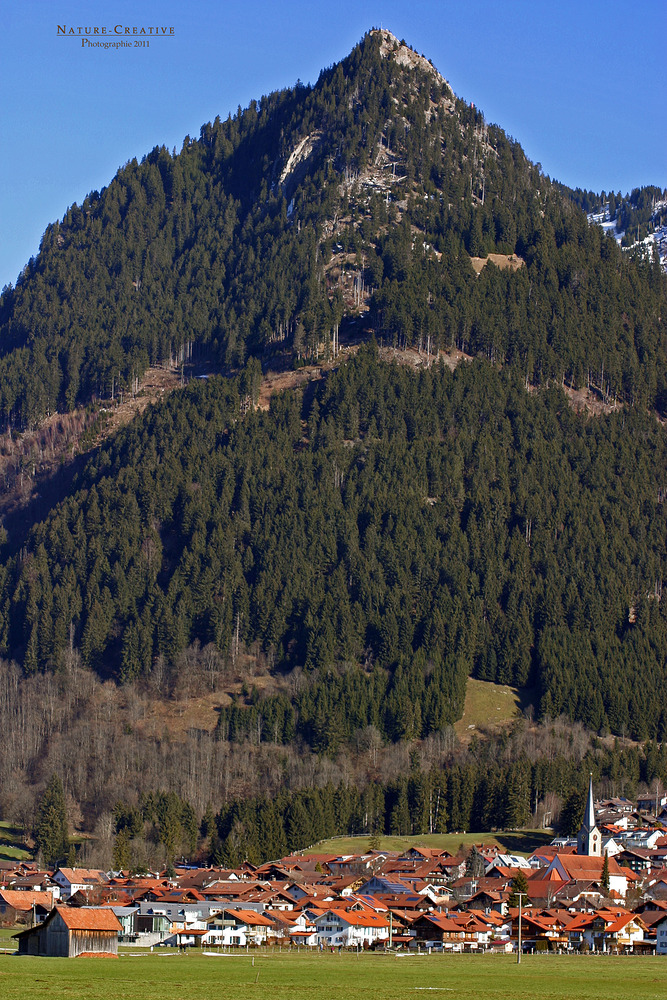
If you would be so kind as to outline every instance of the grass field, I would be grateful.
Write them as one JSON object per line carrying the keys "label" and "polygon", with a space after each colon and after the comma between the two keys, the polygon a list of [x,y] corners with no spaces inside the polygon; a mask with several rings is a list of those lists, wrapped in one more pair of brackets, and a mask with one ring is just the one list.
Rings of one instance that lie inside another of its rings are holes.
{"label": "grass field", "polygon": [[463,717],[455,723],[454,728],[459,739],[466,743],[476,734],[492,734],[508,727],[534,699],[534,692],[529,689],[521,689],[468,677],[467,681]]}
{"label": "grass field", "polygon": [[[554,836],[553,831],[537,830],[525,830],[489,833],[479,833],[424,834],[412,836],[381,836],[377,837],[381,850],[403,851],[412,846],[419,846],[443,849],[455,855],[461,846],[465,849],[476,843],[497,844],[506,853],[530,855],[536,848],[550,843]],[[368,848],[370,837],[366,835],[361,837],[340,837],[323,841],[301,853],[335,853],[340,854],[361,853]]]}
{"label": "grass field", "polygon": [[5,860],[18,861],[30,859],[30,853],[24,848],[21,832],[18,828],[6,821],[0,821],[0,859]]}
{"label": "grass field", "polygon": [[200,954],[155,953],[149,956],[123,957],[117,960],[91,959],[62,960],[0,956],[0,995],[4,1000],[73,997],[89,1000],[138,1000],[156,996],[163,1000],[272,1000],[276,998],[318,1000],[386,1000],[435,994],[452,995],[459,1000],[536,1000],[595,1000],[612,995],[616,1000],[664,1000],[667,958],[526,956],[519,967],[511,956],[435,956],[335,955],[258,954],[253,961],[245,952],[238,956],[206,957]]}

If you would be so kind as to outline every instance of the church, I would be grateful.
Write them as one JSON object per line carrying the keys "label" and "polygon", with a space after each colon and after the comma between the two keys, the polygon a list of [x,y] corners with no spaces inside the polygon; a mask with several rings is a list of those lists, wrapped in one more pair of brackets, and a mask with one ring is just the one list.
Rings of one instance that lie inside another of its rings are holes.
{"label": "church", "polygon": [[602,857],[602,840],[600,831],[597,826],[595,820],[592,780],[592,773],[589,779],[589,791],[587,804],[582,825],[577,837],[577,856]]}
{"label": "church", "polygon": [[[587,884],[601,884],[604,864],[602,853],[602,837],[595,820],[592,781],[592,774],[589,781],[588,799],[581,828],[577,836],[577,854],[556,854],[546,870],[542,878],[549,878],[552,873],[564,881],[578,882],[584,891]],[[609,893],[624,898],[628,888],[629,879],[633,879],[633,873],[619,866],[614,858],[608,858],[609,884]]]}

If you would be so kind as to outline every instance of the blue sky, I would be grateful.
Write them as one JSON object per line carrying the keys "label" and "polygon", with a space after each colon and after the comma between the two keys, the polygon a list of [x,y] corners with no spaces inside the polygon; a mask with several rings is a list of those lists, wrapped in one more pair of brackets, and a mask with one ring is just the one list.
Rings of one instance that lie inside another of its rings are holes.
{"label": "blue sky", "polygon": [[[82,0],[12,0],[4,6],[0,51],[2,150],[0,157],[0,286],[15,279],[28,258],[36,252],[47,223],[61,217],[69,205],[108,183],[120,165],[160,144],[180,149],[185,134],[198,135],[201,124],[300,79],[315,83],[320,69],[344,57],[371,26],[385,26],[432,60],[459,96],[475,103],[490,121],[501,125],[549,175],[573,186],[624,191],[651,182],[667,188],[667,61],[664,56],[667,10],[664,0],[585,0],[550,3],[522,0],[422,0],[375,2],[343,0],[325,4],[301,0],[225,2],[194,0],[190,3]],[[150,46],[119,50],[85,49],[77,38],[56,36],[58,24],[70,27],[174,27],[174,37],[151,39]]]}

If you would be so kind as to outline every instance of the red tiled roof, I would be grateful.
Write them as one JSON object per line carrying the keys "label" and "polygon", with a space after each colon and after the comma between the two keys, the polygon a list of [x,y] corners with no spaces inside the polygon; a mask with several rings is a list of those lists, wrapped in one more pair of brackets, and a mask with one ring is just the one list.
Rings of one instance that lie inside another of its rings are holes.
{"label": "red tiled roof", "polygon": [[106,874],[103,870],[61,867],[57,870],[71,883],[78,884],[89,882],[108,882]]}
{"label": "red tiled roof", "polygon": [[16,910],[23,911],[27,911],[31,909],[33,904],[40,905],[49,909],[53,906],[53,894],[49,891],[23,890],[0,890],[0,902],[4,901],[9,906]]}
{"label": "red tiled roof", "polygon": [[365,910],[361,911],[330,907],[322,911],[321,916],[327,913],[331,913],[337,918],[353,926],[372,927],[372,926],[389,929],[389,923],[383,916],[371,910]]}
{"label": "red tiled roof", "polygon": [[56,907],[56,911],[70,930],[92,930],[118,932],[122,930],[120,923],[111,909],[107,908],[61,907]]}
{"label": "red tiled roof", "polygon": [[252,926],[273,926],[273,921],[262,913],[253,910],[235,909],[227,909],[225,912],[240,920],[244,924]]}

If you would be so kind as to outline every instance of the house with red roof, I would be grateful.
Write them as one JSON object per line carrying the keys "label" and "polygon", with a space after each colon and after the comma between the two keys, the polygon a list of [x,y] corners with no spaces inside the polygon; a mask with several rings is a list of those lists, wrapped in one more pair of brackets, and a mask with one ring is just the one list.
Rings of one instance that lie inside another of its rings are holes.
{"label": "house with red roof", "polygon": [[426,948],[435,947],[457,952],[484,950],[494,935],[494,925],[488,921],[479,919],[479,915],[468,912],[457,912],[445,913],[434,911],[429,913],[424,913],[412,922],[411,929],[415,942]]}
{"label": "house with red roof", "polygon": [[37,891],[4,889],[0,891],[0,920],[9,925],[30,919],[35,923],[43,921],[53,908],[55,902],[53,894],[48,891]]}
{"label": "house with red roof", "polygon": [[384,915],[369,909],[363,910],[356,910],[336,908],[330,908],[313,918],[313,922],[316,928],[318,943],[325,947],[368,947],[389,939],[389,922]]}
{"label": "house with red roof", "polygon": [[59,867],[55,872],[53,876],[54,881],[60,886],[63,899],[67,899],[77,891],[108,884],[109,879],[103,870],[79,868]]}
{"label": "house with red roof", "polygon": [[648,929],[641,916],[623,908],[602,907],[593,913],[576,915],[565,927],[572,947],[580,947],[584,940],[590,949],[599,952],[628,952],[640,949]]}
{"label": "house with red roof", "polygon": [[[571,916],[566,910],[529,908],[522,909],[521,913],[522,931],[522,950],[554,950],[568,947],[568,934],[566,929]],[[518,944],[519,907],[510,909],[512,920],[512,937]]]}
{"label": "house with red roof", "polygon": [[[554,872],[564,882],[568,881],[589,882],[601,885],[604,858],[588,855],[556,855],[543,874],[543,878],[549,878]],[[628,869],[620,867],[615,858],[608,858],[609,880],[610,892],[624,898],[629,886],[634,884],[638,880],[636,875]]]}
{"label": "house with red roof", "polygon": [[207,922],[207,931],[203,940],[204,944],[240,946],[265,944],[270,933],[275,932],[275,924],[271,917],[262,911],[240,908],[226,909],[215,915],[211,916]]}

